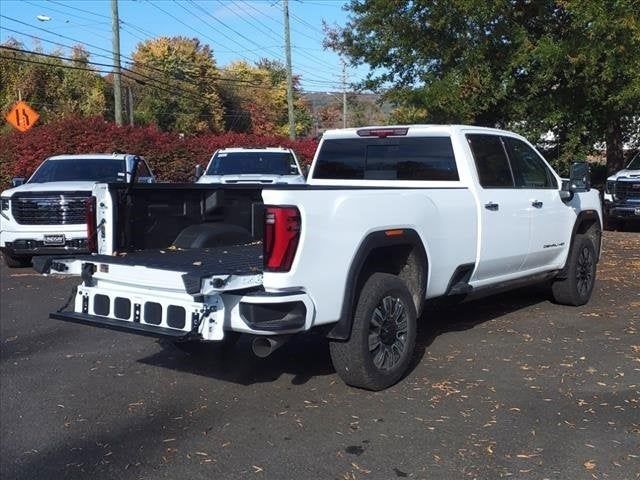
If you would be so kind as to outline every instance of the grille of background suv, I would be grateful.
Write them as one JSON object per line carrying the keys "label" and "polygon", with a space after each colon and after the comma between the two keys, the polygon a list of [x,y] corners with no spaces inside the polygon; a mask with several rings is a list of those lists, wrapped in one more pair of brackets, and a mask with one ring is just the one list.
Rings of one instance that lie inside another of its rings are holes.
{"label": "grille of background suv", "polygon": [[17,223],[25,225],[53,225],[84,224],[86,221],[86,200],[90,195],[89,191],[85,194],[75,193],[71,195],[62,193],[48,194],[38,194],[38,196],[32,196],[14,195],[11,199],[11,208],[13,217]]}

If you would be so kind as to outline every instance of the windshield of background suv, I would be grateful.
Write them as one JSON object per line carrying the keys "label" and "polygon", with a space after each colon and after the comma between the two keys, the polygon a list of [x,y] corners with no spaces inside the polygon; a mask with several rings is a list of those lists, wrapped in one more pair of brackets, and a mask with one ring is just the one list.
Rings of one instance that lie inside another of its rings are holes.
{"label": "windshield of background suv", "polygon": [[46,160],[37,170],[29,180],[28,183],[39,183],[69,181],[123,182],[126,180],[125,169],[125,160],[103,159],[58,159],[56,160]]}
{"label": "windshield of background suv", "polygon": [[633,159],[628,166],[627,169],[632,170],[640,170],[640,153],[638,153]]}
{"label": "windshield of background suv", "polygon": [[296,175],[299,173],[297,167],[291,167],[296,164],[293,155],[287,152],[222,152],[215,155],[206,174],[209,175],[230,175],[253,174],[278,175]]}

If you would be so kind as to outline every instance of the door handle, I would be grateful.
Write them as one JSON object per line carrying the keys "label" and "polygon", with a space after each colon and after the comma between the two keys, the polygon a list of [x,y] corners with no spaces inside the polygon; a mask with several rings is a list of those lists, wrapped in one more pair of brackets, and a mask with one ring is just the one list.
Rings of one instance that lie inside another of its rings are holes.
{"label": "door handle", "polygon": [[499,204],[492,202],[488,202],[490,203],[485,204],[485,208],[488,210],[494,211],[498,211],[499,209]]}
{"label": "door handle", "polygon": [[532,201],[532,206],[539,209],[543,207],[543,202],[539,201],[535,200],[537,201]]}

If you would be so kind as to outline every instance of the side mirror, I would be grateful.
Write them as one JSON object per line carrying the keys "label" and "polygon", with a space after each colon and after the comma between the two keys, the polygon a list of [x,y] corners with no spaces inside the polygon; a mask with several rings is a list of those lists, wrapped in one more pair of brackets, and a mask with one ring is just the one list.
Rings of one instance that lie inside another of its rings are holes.
{"label": "side mirror", "polygon": [[571,164],[568,190],[573,193],[589,191],[591,187],[590,170],[589,164],[585,162],[575,162]]}
{"label": "side mirror", "polygon": [[196,179],[200,178],[204,173],[204,169],[203,169],[202,165],[198,164],[195,167],[195,175]]}
{"label": "side mirror", "polygon": [[14,177],[11,181],[12,187],[17,187],[23,185],[25,182],[25,178],[23,177]]}

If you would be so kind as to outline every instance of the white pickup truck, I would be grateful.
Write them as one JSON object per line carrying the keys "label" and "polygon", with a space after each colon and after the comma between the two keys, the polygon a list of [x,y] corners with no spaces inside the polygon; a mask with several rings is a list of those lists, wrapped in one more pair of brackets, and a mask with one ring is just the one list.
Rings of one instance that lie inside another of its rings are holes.
{"label": "white pickup truck", "polygon": [[28,266],[33,256],[89,252],[91,250],[87,244],[86,217],[86,206],[95,182],[127,182],[131,180],[131,171],[137,170],[136,182],[153,183],[155,179],[144,159],[129,154],[90,154],[86,155],[59,155],[50,157],[43,161],[26,183],[24,178],[13,178],[13,188],[3,191],[0,196],[0,249],[8,267]]}
{"label": "white pickup truck", "polygon": [[72,310],[52,313],[54,319],[172,339],[182,348],[229,345],[240,333],[253,334],[253,352],[264,357],[296,333],[319,328],[329,337],[333,366],[346,383],[375,391],[396,383],[410,366],[418,325],[426,300],[441,297],[462,300],[534,282],[549,282],[556,302],[581,306],[591,297],[600,252],[602,217],[598,191],[591,190],[587,164],[573,164],[570,181],[564,183],[526,139],[506,131],[468,126],[415,125],[326,131],[317,150],[307,185],[247,186],[188,184],[140,185],[98,184],[94,188],[98,211],[88,228],[98,234],[97,254],[63,259],[40,259],[35,265],[40,272],[82,275],[83,282],[71,296]]}
{"label": "white pickup truck", "polygon": [[279,147],[268,147],[266,148],[228,148],[217,150],[213,155],[204,171],[202,170],[200,165],[196,166],[197,183],[248,184],[305,184],[305,179],[294,151],[290,149]]}

